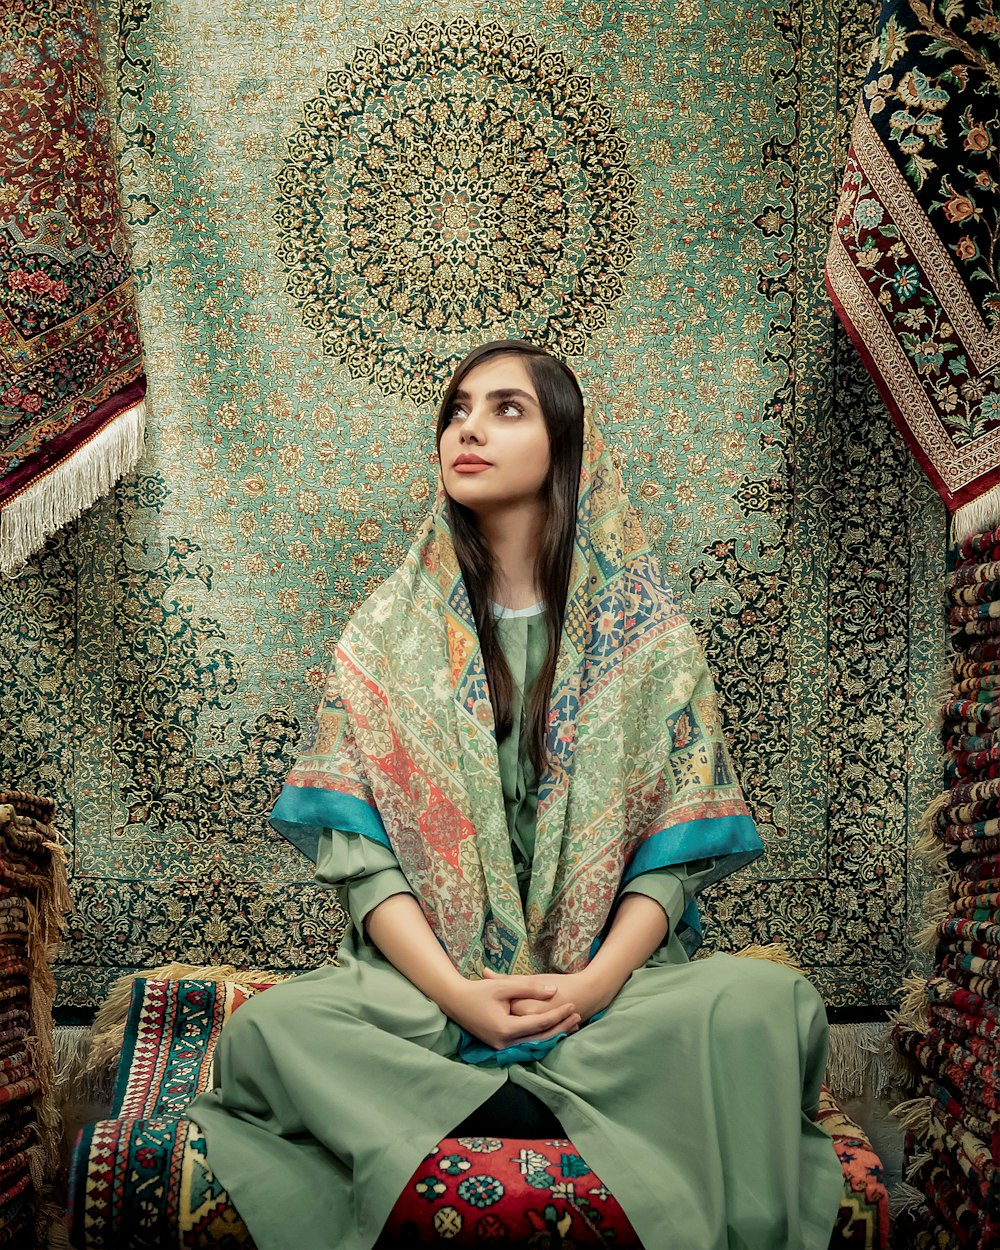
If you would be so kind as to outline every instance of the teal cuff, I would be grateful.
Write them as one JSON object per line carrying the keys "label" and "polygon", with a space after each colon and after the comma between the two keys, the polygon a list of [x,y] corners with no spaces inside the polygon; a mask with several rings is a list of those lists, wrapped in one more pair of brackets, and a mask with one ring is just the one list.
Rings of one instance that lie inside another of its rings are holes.
{"label": "teal cuff", "polygon": [[315,863],[317,856],[320,837],[325,829],[338,829],[363,835],[371,840],[391,849],[391,844],[379,813],[374,806],[352,796],[318,787],[285,785],[271,813],[270,824]]}

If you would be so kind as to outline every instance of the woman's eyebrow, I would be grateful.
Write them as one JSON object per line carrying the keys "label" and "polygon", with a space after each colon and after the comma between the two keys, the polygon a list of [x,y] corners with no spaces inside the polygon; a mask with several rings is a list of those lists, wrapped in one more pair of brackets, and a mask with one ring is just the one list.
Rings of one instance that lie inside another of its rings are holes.
{"label": "woman's eyebrow", "polygon": [[[488,400],[503,400],[518,397],[537,403],[537,398],[532,394],[517,388],[503,388],[488,392],[485,397]],[[460,401],[468,401],[469,393],[459,388],[454,394],[453,400]]]}

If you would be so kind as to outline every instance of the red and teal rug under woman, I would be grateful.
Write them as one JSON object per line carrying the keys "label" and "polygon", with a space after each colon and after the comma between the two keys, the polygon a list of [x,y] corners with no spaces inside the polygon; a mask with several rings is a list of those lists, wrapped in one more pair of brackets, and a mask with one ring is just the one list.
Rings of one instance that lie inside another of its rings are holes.
{"label": "red and teal rug under woman", "polygon": [[[267,988],[222,982],[139,980],[135,981],[119,1066],[111,1119],[83,1127],[71,1169],[71,1241],[80,1250],[143,1250],[166,1245],[248,1248],[253,1246],[245,1225],[211,1170],[199,1128],[181,1115],[197,1092],[209,1087],[212,1050],[226,1018],[254,993]],[[628,1250],[639,1245],[621,1207],[569,1141],[465,1137],[444,1139],[416,1169],[389,1218],[380,1245],[385,1250],[450,1243],[457,1246],[503,1245],[547,1248],[601,1246]],[[830,1250],[884,1250],[888,1243],[888,1201],[878,1158],[859,1127],[841,1113],[824,1088],[818,1120],[832,1137],[844,1171],[844,1192]]]}

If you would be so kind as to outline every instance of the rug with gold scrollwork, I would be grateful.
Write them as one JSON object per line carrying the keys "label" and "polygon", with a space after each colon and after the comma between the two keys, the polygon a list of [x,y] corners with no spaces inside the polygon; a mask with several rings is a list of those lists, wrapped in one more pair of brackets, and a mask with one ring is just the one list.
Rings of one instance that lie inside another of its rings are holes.
{"label": "rug with gold scrollwork", "polygon": [[983,530],[1000,519],[1000,79],[1000,29],[991,0],[885,0],[856,119],[827,265],[827,281],[838,312],[904,437],[955,519],[956,538]]}

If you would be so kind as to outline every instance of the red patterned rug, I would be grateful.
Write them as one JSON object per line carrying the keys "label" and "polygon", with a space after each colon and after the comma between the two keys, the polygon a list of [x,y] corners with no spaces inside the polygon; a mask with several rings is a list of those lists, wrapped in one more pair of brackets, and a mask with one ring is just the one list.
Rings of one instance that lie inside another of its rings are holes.
{"label": "red patterned rug", "polygon": [[80,513],[136,463],[142,451],[145,383],[129,248],[119,201],[116,167],[104,95],[93,0],[19,0],[0,7],[0,572],[15,572],[52,532]]}
{"label": "red patterned rug", "polygon": [[826,267],[827,284],[840,318],[862,356],[899,429],[954,517],[959,538],[1000,520],[1000,312],[997,151],[1000,96],[1000,32],[991,0],[889,0],[883,5],[871,62],[856,119]]}
{"label": "red patterned rug", "polygon": [[[240,987],[230,982],[141,980],[135,981],[116,1087],[112,1119],[85,1126],[77,1143],[70,1179],[72,1245],[97,1250],[127,1245],[134,1250],[170,1243],[183,1246],[250,1247],[253,1242],[228,1196],[210,1170],[200,1129],[179,1114],[209,1082],[212,1048],[229,1013],[264,986]],[[466,1137],[444,1139],[417,1168],[391,1214],[380,1244],[384,1249],[439,1244],[443,1238],[456,1245],[476,1246],[496,1242],[511,1246],[609,1246],[625,1250],[639,1245],[623,1210],[570,1142]],[[888,1245],[888,1202],[879,1160],[860,1128],[841,1113],[824,1088],[818,1120],[833,1139],[844,1173],[844,1193],[831,1247],[876,1250]]]}

